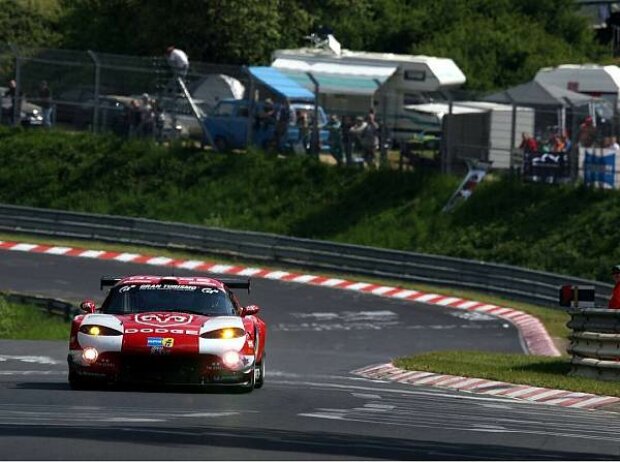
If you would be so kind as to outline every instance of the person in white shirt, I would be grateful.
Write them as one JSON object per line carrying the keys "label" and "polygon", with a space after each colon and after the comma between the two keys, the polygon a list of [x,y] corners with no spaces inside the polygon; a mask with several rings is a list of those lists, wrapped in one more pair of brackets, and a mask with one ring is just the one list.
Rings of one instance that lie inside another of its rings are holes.
{"label": "person in white shirt", "polygon": [[170,66],[174,72],[176,77],[180,77],[185,78],[189,67],[189,61],[186,53],[183,51],[173,46],[169,46],[166,50],[166,54],[167,60]]}

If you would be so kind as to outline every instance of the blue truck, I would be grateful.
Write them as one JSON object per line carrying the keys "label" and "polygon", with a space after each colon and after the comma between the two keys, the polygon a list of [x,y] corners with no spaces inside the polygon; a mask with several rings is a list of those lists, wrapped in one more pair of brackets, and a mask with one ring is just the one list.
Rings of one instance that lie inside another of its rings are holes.
{"label": "blue truck", "polygon": [[[311,134],[316,114],[319,130],[319,149],[325,151],[329,149],[328,141],[327,118],[321,106],[315,107],[315,94],[289,78],[275,68],[256,66],[248,69],[256,84],[265,87],[271,95],[275,96],[274,110],[276,115],[285,104],[289,105],[289,121],[281,136],[277,136],[276,129],[277,124],[275,116],[261,120],[260,116],[264,111],[268,99],[250,104],[249,99],[224,99],[218,102],[213,111],[204,118],[203,122],[208,143],[212,142],[218,150],[245,149],[248,143],[266,149],[276,149],[282,152],[294,152],[298,153],[309,152],[311,141]],[[301,134],[297,120],[303,113],[308,119],[308,134]]]}
{"label": "blue truck", "polygon": [[[281,151],[294,151],[299,152],[300,149],[309,150],[310,134],[304,138],[300,134],[300,129],[296,123],[296,118],[292,116],[284,134],[280,140],[280,146],[275,146],[276,140],[276,122],[266,124],[258,122],[258,115],[263,109],[264,103],[255,103],[252,108],[252,116],[250,116],[250,105],[248,100],[229,100],[221,100],[215,107],[213,112],[204,119],[204,123],[218,151],[226,151],[232,149],[246,149],[248,141],[248,130],[250,134],[250,144],[266,149],[276,148]],[[314,104],[307,102],[293,102],[289,103],[291,112],[296,115],[304,111],[309,117],[309,127],[313,127],[313,119],[315,112]],[[318,121],[321,151],[327,149],[329,134],[326,128],[327,119],[323,109],[318,107]]]}

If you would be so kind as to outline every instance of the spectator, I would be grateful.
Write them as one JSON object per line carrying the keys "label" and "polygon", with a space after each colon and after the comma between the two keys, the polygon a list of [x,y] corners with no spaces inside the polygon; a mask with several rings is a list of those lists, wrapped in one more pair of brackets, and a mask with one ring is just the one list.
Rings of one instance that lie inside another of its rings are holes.
{"label": "spectator", "polygon": [[620,309],[620,265],[614,265],[612,268],[612,277],[614,281],[614,286],[613,290],[612,295],[609,301],[608,306],[609,309]]}
{"label": "spectator", "polygon": [[379,126],[375,119],[374,110],[371,109],[366,118],[366,127],[363,132],[362,137],[363,158],[369,167],[375,167],[375,153],[379,144]]}
{"label": "spectator", "polygon": [[350,141],[352,150],[363,149],[362,144],[362,137],[367,125],[362,116],[356,116],[354,125],[349,129]]}
{"label": "spectator", "polygon": [[591,116],[587,116],[584,121],[580,126],[578,136],[578,142],[581,146],[586,147],[591,147],[594,143],[596,135],[596,128],[593,124],[593,120]]}
{"label": "spectator", "polygon": [[17,102],[17,93],[16,95],[17,88],[16,81],[12,79],[8,83],[8,88],[4,94],[4,97],[8,97],[10,105],[7,109],[6,114],[8,123],[13,126],[14,120],[15,110]]}
{"label": "spectator", "polygon": [[52,103],[51,92],[48,85],[47,81],[43,80],[40,84],[38,94],[39,99],[39,103],[42,109],[43,125],[49,128],[52,124],[51,120],[52,110]]}
{"label": "spectator", "polygon": [[152,137],[154,133],[155,125],[155,117],[153,107],[150,100],[149,95],[145,93],[142,95],[142,99],[140,107],[140,116],[139,129],[138,131],[141,136],[148,137]]}
{"label": "spectator", "polygon": [[277,150],[281,151],[286,143],[287,139],[286,134],[287,134],[289,125],[294,124],[294,115],[290,107],[290,103],[287,99],[283,104],[280,105],[276,114],[275,141]]}
{"label": "spectator", "polygon": [[612,149],[616,150],[620,150],[620,145],[617,141],[617,137],[613,136],[611,137],[610,138],[610,143],[609,147]]}
{"label": "spectator", "polygon": [[169,46],[166,50],[166,54],[167,60],[174,74],[175,79],[179,77],[184,79],[186,78],[189,66],[189,62],[187,54],[183,51],[173,46]]}
{"label": "spectator", "polygon": [[129,106],[127,114],[127,118],[129,130],[128,134],[131,139],[138,136],[141,123],[141,109],[139,101],[136,99],[132,99]]}
{"label": "spectator", "polygon": [[329,138],[330,152],[336,161],[339,166],[342,165],[343,150],[342,145],[342,136],[341,123],[338,118],[336,114],[331,115],[328,123],[326,127],[329,133]]}
{"label": "spectator", "polygon": [[352,143],[350,131],[353,125],[352,119],[349,115],[345,115],[342,120],[341,126],[342,142],[344,149],[345,157],[347,166],[352,164]]}
{"label": "spectator", "polygon": [[534,138],[527,133],[522,131],[522,141],[519,147],[524,153],[529,154],[534,154],[538,152],[538,145],[535,138]]}
{"label": "spectator", "polygon": [[297,127],[299,131],[298,138],[295,150],[297,154],[306,154],[308,149],[310,129],[309,121],[307,111],[298,111],[296,117],[297,123]]}

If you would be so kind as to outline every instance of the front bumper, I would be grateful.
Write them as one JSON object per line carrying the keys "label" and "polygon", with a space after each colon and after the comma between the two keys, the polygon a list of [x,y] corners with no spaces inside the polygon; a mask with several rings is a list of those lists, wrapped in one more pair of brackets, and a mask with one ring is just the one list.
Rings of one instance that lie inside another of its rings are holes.
{"label": "front bumper", "polygon": [[86,365],[70,353],[68,357],[68,362],[70,371],[80,377],[112,383],[168,384],[175,385],[201,385],[214,384],[218,385],[235,384],[243,384],[249,382],[254,371],[253,360],[246,359],[247,363],[237,370],[230,370],[224,366],[220,357],[215,355],[177,356],[164,356],[102,353],[94,364]]}

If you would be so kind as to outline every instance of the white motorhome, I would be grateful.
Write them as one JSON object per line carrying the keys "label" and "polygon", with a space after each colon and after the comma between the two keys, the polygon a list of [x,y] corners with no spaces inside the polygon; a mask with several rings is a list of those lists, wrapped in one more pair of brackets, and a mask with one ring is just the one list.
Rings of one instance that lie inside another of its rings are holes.
{"label": "white motorhome", "polygon": [[555,67],[549,67],[540,69],[535,77],[535,81],[545,84],[553,85],[573,91],[586,94],[597,97],[600,97],[612,103],[613,107],[620,108],[619,91],[620,93],[620,67],[613,65],[602,66],[594,64],[576,65],[569,64]]}
{"label": "white motorhome", "polygon": [[428,126],[411,116],[405,109],[406,105],[446,100],[444,91],[460,87],[466,80],[465,76],[452,59],[435,57],[352,51],[340,48],[340,44],[330,35],[327,40],[309,48],[275,50],[272,57],[272,65],[310,90],[315,91],[318,83],[319,103],[330,113],[364,116],[372,106],[378,115],[385,120],[393,140],[406,139],[418,132],[428,130]]}

